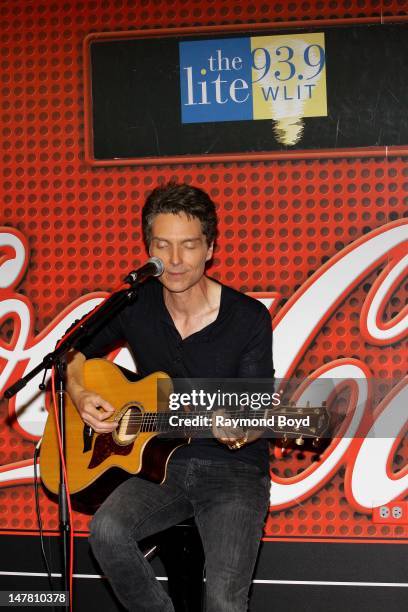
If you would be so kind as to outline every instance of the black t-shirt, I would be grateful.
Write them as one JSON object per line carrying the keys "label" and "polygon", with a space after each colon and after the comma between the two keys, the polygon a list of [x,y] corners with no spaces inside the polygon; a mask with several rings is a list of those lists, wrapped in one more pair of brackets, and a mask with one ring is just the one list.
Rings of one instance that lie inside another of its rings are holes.
{"label": "black t-shirt", "polygon": [[[273,378],[271,317],[266,307],[260,302],[222,284],[220,307],[217,319],[204,328],[182,339],[165,305],[162,284],[154,278],[140,286],[136,300],[127,306],[85,345],[78,348],[88,358],[104,355],[114,346],[127,342],[136,362],[138,374],[144,377],[156,371],[163,371],[173,378]],[[190,445],[179,448],[174,455],[178,458],[187,457],[240,460],[256,464],[263,470],[268,470],[268,444],[266,439],[260,439],[233,452],[214,438],[193,439]]]}

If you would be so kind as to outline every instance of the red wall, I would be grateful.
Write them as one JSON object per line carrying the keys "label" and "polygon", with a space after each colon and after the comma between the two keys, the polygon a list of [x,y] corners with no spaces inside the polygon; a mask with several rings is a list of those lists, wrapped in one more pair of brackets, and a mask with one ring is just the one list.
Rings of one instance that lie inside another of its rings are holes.
{"label": "red wall", "polygon": [[[20,283],[0,289],[0,303],[13,298],[30,305],[32,320],[31,342],[51,324],[63,309],[70,308],[74,300],[90,292],[112,289],[126,272],[144,261],[139,216],[146,195],[159,181],[175,179],[204,187],[217,202],[221,221],[221,231],[211,274],[243,292],[277,292],[275,324],[279,324],[286,309],[298,300],[309,278],[346,249],[378,228],[385,232],[389,223],[398,223],[404,216],[408,186],[406,161],[401,158],[379,158],[238,163],[91,168],[83,162],[84,152],[82,41],[89,32],[302,19],[333,19],[379,15],[381,2],[252,2],[176,0],[53,2],[15,0],[0,7],[1,55],[2,216],[3,234],[14,228],[28,241],[29,255],[26,274]],[[372,377],[399,379],[406,373],[406,336],[390,343],[367,340],[360,315],[372,284],[388,261],[397,261],[402,255],[392,251],[349,288],[323,321],[293,366],[297,374],[308,375],[339,358],[363,363]],[[357,441],[317,490],[305,492],[303,504],[289,503],[284,511],[272,510],[265,536],[273,538],[326,538],[407,539],[407,526],[373,525],[369,510],[359,507],[345,485],[345,467],[352,475],[354,458],[361,440]],[[35,531],[32,487],[23,480],[16,486],[7,481],[0,491],[0,530]],[[0,465],[5,472],[8,464],[32,458],[33,438],[13,421],[4,402],[1,407]],[[280,461],[271,456],[272,473],[290,482],[312,461],[291,456]],[[5,309],[1,316],[3,340],[0,367],[6,367],[6,342],[14,343],[21,332],[17,318]],[[395,319],[402,310],[408,287],[400,280],[382,311],[383,323]],[[52,531],[58,526],[57,507],[43,497],[44,525]],[[406,443],[401,443],[391,462],[393,472],[403,469],[406,461]],[[382,2],[383,12],[388,15],[404,15],[404,2]],[[13,256],[6,244],[0,252],[0,265]],[[77,514],[75,526],[86,531],[87,517]],[[280,346],[275,355],[279,367]],[[17,377],[18,365],[10,378]]]}

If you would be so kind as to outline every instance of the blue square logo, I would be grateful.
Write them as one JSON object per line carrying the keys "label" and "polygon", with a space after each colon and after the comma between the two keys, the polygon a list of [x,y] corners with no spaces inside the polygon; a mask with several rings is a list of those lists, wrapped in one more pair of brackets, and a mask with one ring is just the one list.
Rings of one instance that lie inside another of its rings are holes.
{"label": "blue square logo", "polygon": [[181,107],[182,123],[193,123],[226,121],[249,120],[253,118],[252,84],[251,73],[251,43],[250,38],[231,38],[223,39],[183,42],[179,43],[180,63]]}

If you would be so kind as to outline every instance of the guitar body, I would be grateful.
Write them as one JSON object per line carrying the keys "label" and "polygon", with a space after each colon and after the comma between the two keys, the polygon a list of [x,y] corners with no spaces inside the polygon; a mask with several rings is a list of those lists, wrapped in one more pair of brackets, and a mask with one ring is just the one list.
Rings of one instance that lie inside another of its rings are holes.
{"label": "guitar body", "polygon": [[[94,391],[106,400],[115,408],[115,412],[109,420],[118,419],[120,426],[112,433],[104,434],[90,433],[78,413],[67,393],[65,404],[65,439],[67,475],[70,494],[81,492],[111,468],[118,468],[130,474],[137,474],[159,483],[165,481],[167,464],[174,450],[189,441],[184,439],[168,440],[158,439],[152,424],[151,431],[145,431],[146,413],[148,422],[154,422],[154,415],[168,410],[168,395],[171,391],[171,380],[164,372],[156,372],[136,382],[130,381],[116,365],[104,359],[90,359],[84,363],[84,382],[87,389]],[[59,483],[59,452],[54,410],[48,416],[41,447],[40,464],[42,482],[51,493],[58,493]],[[158,397],[157,383],[158,379],[168,381],[168,392]]]}

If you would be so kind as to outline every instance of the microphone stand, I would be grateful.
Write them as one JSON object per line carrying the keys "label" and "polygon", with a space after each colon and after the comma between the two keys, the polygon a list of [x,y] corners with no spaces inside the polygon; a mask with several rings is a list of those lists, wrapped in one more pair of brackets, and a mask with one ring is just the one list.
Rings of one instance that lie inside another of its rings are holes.
{"label": "microphone stand", "polygon": [[[84,315],[85,320],[81,323],[79,319],[67,330],[54,351],[47,354],[38,365],[4,391],[4,397],[9,399],[26,386],[29,381],[42,371],[54,367],[57,375],[58,416],[60,429],[63,455],[65,460],[65,392],[66,383],[65,378],[66,364],[65,355],[80,341],[88,340],[98,331],[116,314],[135,299],[139,285],[149,276],[159,274],[140,274],[132,271],[123,281],[130,286],[111,294],[102,304],[97,306],[91,313]],[[70,529],[68,515],[67,490],[62,463],[60,460],[60,482],[58,499],[59,509],[60,531],[62,539],[62,579],[64,591],[69,591],[70,545],[69,547]],[[69,610],[69,600],[64,607]],[[73,332],[68,333],[73,326]]]}

